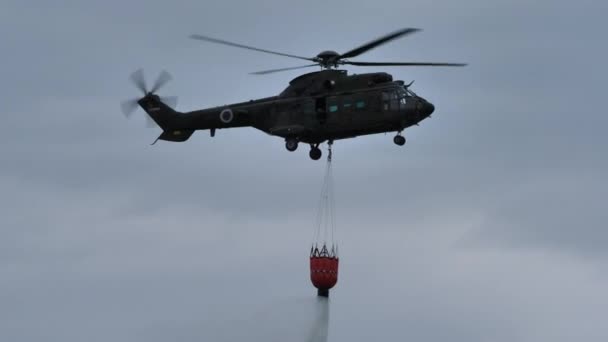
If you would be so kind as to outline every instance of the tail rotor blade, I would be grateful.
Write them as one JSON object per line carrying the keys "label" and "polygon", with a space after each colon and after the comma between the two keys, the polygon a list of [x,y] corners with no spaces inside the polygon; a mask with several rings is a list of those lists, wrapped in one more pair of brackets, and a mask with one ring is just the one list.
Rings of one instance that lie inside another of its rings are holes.
{"label": "tail rotor blade", "polygon": [[125,116],[125,117],[129,118],[137,108],[139,106],[138,103],[138,99],[133,99],[125,101],[121,102],[121,107],[122,111]]}
{"label": "tail rotor blade", "polygon": [[146,127],[149,128],[153,128],[157,127],[157,125],[155,121],[148,115],[147,114],[145,115],[146,121]]}
{"label": "tail rotor blade", "polygon": [[157,79],[150,91],[150,93],[154,93],[157,91],[168,82],[173,79],[172,78],[172,77],[167,71],[163,70]]}
{"label": "tail rotor blade", "polygon": [[145,78],[143,71],[143,69],[138,69],[138,70],[131,74],[130,79],[131,77],[131,80],[134,84],[144,95],[147,94],[147,88]]}
{"label": "tail rotor blade", "polygon": [[[143,70],[141,68],[130,74],[130,79],[135,86],[143,93],[144,97],[149,97],[153,93],[157,91],[173,78],[167,71],[162,71],[149,91],[147,87]],[[139,106],[140,97],[121,102],[121,109],[126,118],[130,118]],[[177,97],[173,96],[161,97],[161,101],[169,107],[174,108],[177,104]],[[148,127],[159,127],[156,123],[149,115],[145,115],[146,125]],[[155,94],[153,98],[157,98]]]}
{"label": "tail rotor blade", "polygon": [[175,109],[177,105],[178,97],[176,96],[163,96],[165,97],[160,97],[161,101],[173,109]]}

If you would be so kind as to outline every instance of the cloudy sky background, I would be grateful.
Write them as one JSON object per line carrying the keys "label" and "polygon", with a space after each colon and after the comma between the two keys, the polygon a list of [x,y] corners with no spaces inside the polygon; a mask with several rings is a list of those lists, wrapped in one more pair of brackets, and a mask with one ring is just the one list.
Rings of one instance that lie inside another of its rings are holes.
{"label": "cloudy sky background", "polygon": [[151,143],[161,131],[146,127],[142,110],[130,121],[120,114],[119,102],[138,95],[127,76],[142,66],[150,83],[165,68],[175,77],[160,94],[179,96],[178,109],[183,111],[279,94],[298,71],[252,77],[251,71],[299,65],[297,60],[187,40],[193,32],[270,49],[312,56],[325,49],[345,51],[400,27],[420,27],[424,31],[368,52],[359,60],[468,62],[467,68],[354,68],[350,72],[386,71],[407,82],[415,80],[413,89],[436,105],[434,117],[405,132],[409,142],[401,149],[392,143],[392,135],[380,135],[338,142],[334,147],[338,235],[341,251],[340,280],[330,302],[329,341],[409,340],[424,341],[606,341],[608,305],[607,156],[605,95],[606,71],[605,21],[608,5],[601,1],[319,1],[291,3],[283,1],[138,1],[127,4],[117,1],[1,1],[0,6],[1,80],[0,190],[0,340],[13,341],[167,341],[306,340],[320,313],[308,277],[307,260],[324,163],[309,160],[305,146],[289,154],[281,140],[252,129],[219,131],[214,139],[199,131],[187,143]]}

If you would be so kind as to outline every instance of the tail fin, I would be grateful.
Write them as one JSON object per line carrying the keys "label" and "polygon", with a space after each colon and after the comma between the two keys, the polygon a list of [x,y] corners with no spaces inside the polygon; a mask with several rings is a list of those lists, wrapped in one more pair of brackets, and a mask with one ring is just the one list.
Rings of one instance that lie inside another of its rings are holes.
{"label": "tail fin", "polygon": [[163,140],[177,142],[182,142],[188,140],[195,130],[184,129],[180,128],[179,122],[180,120],[179,113],[161,101],[157,95],[148,95],[140,100],[139,104],[154,121],[163,129],[163,133],[154,141],[153,145],[159,140]]}
{"label": "tail fin", "polygon": [[164,130],[169,130],[173,127],[177,127],[177,122],[179,119],[179,113],[174,110],[170,107],[161,101],[159,96],[150,94],[150,95],[144,97],[138,101],[139,104],[152,119]]}

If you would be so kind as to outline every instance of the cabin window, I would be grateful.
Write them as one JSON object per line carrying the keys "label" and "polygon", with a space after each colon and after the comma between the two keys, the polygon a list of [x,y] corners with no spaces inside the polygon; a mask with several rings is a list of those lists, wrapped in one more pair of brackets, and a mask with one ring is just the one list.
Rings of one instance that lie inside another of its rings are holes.
{"label": "cabin window", "polygon": [[327,105],[326,109],[328,113],[333,113],[338,112],[340,103],[340,99],[337,97],[329,97],[327,100]]}
{"label": "cabin window", "polygon": [[360,109],[365,107],[365,101],[357,101],[356,104],[356,108]]}
{"label": "cabin window", "polygon": [[342,97],[342,108],[347,112],[351,110],[353,106],[353,98],[350,96],[346,96]]}

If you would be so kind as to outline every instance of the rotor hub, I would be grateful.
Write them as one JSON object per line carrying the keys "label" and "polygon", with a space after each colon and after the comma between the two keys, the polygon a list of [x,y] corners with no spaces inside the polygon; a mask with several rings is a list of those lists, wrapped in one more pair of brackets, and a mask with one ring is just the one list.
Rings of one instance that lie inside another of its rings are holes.
{"label": "rotor hub", "polygon": [[330,50],[327,50],[320,53],[316,56],[316,59],[321,66],[325,68],[336,67],[337,67],[338,62],[340,55],[340,54],[334,51]]}

